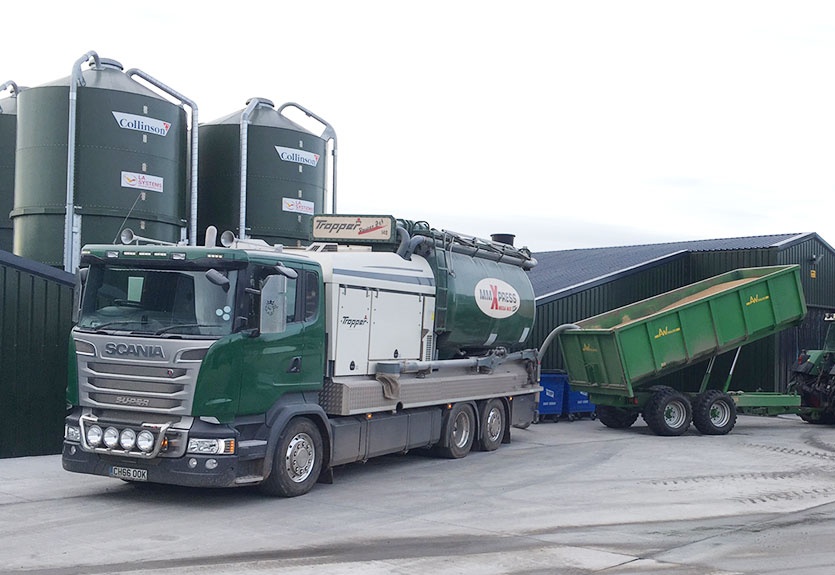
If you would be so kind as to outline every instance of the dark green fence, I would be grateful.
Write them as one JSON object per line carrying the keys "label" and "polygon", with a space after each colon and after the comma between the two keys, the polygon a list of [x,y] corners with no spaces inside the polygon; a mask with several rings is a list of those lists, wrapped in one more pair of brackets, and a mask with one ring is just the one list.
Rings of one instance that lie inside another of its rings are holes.
{"label": "dark green fence", "polygon": [[67,371],[67,350],[71,322],[74,282],[73,275],[57,269],[0,250],[0,415],[0,458],[53,454],[61,452]]}

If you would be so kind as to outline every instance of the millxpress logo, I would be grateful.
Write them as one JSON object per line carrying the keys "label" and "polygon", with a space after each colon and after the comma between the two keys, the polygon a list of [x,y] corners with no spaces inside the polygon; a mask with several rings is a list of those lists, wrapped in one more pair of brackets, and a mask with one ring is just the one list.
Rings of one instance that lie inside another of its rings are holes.
{"label": "millxpress logo", "polygon": [[486,278],[479,281],[476,285],[474,291],[475,300],[480,310],[486,315],[493,318],[500,319],[506,318],[513,315],[518,311],[521,302],[519,293],[508,283],[496,278]]}
{"label": "millxpress logo", "polygon": [[129,344],[109,342],[105,346],[105,354],[112,356],[127,356],[152,359],[165,359],[162,347],[155,345]]}
{"label": "millxpress logo", "polygon": [[313,167],[317,166],[320,156],[311,152],[278,146],[274,146],[282,161],[291,162],[308,165]]}
{"label": "millxpress logo", "polygon": [[165,137],[170,129],[171,124],[157,119],[119,112],[111,111],[116,120],[120,128],[150,133]]}

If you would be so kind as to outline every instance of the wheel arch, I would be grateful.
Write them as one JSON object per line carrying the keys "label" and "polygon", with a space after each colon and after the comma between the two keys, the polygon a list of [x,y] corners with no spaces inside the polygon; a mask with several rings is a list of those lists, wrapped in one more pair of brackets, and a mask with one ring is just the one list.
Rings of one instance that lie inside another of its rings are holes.
{"label": "wheel arch", "polygon": [[331,428],[328,416],[319,404],[306,401],[301,396],[296,398],[281,398],[267,413],[266,422],[269,432],[265,457],[263,467],[263,475],[265,479],[271,473],[275,450],[280,434],[291,420],[296,417],[306,417],[312,421],[318,429],[322,438],[323,452],[322,473],[330,469],[331,453],[333,447]]}

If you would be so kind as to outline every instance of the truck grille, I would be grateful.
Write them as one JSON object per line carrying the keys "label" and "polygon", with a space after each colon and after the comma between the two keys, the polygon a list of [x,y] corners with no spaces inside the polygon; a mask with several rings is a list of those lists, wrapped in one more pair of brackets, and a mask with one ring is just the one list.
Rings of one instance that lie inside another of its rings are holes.
{"label": "truck grille", "polygon": [[[188,357],[202,357],[213,341],[193,341],[177,339],[135,338],[109,336],[104,334],[84,334],[76,333],[77,350],[85,350],[77,352],[79,399],[81,405],[90,407],[140,411],[183,416],[191,413],[197,376],[201,360],[182,360],[183,352],[189,350]],[[143,347],[148,350],[152,345],[157,352],[150,358],[142,357],[132,357],[127,353],[107,355],[107,349],[129,350]],[[113,343],[129,345],[114,346]]]}

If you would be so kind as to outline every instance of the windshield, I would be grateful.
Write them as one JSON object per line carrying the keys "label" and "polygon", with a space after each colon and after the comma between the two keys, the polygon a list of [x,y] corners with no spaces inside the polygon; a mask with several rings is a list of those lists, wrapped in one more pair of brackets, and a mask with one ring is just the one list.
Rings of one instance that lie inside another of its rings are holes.
{"label": "windshield", "polygon": [[[153,269],[114,265],[110,266],[92,265],[89,270],[85,285],[78,327],[84,329],[166,336],[195,336],[218,337],[231,333],[234,322],[234,287],[238,272],[234,270],[185,270]],[[225,283],[224,277],[230,281],[225,285],[217,285]]]}

